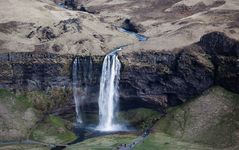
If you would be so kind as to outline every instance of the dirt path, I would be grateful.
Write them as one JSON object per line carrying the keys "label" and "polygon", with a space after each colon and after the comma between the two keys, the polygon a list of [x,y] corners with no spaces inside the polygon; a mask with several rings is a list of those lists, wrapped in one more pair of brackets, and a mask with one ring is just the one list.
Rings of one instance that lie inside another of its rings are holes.
{"label": "dirt path", "polygon": [[121,144],[118,148],[117,146],[117,150],[130,150],[134,148],[137,144],[139,144],[144,141],[146,137],[150,134],[150,130],[148,128],[144,133],[135,139],[129,144]]}

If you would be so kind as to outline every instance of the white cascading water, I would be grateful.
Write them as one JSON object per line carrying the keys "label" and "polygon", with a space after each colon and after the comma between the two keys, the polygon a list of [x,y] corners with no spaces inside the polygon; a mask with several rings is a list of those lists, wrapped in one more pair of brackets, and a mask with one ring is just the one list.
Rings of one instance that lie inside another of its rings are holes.
{"label": "white cascading water", "polygon": [[76,57],[73,62],[72,71],[72,76],[73,82],[72,80],[73,86],[73,94],[75,105],[76,117],[76,121],[78,124],[82,124],[84,121],[84,113],[83,107],[86,101],[89,91],[88,86],[90,85],[91,81],[92,62],[92,59],[89,57],[82,58]]}
{"label": "white cascading water", "polygon": [[73,86],[73,96],[75,104],[76,118],[77,123],[81,123],[83,122],[82,119],[80,107],[80,102],[81,104],[80,100],[81,100],[79,93],[79,89],[80,91],[79,87],[78,72],[79,66],[80,66],[79,62],[79,58],[78,60],[77,56],[73,62],[72,72]]}
{"label": "white cascading water", "polygon": [[103,63],[101,78],[100,85],[100,90],[98,102],[99,108],[99,125],[97,126],[97,130],[104,131],[117,131],[122,130],[122,126],[121,125],[117,123],[116,116],[117,118],[118,105],[119,97],[118,92],[118,88],[120,76],[120,72],[121,64],[118,58],[117,51],[121,51],[121,48],[116,49],[116,50],[105,56]]}

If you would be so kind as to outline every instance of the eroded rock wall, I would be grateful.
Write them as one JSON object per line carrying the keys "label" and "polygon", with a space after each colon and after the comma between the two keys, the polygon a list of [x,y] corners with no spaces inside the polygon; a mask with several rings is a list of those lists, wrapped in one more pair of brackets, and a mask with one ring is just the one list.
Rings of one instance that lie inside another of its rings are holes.
{"label": "eroded rock wall", "polygon": [[186,47],[181,50],[177,51],[168,51],[158,52],[150,51],[152,52],[133,53],[129,55],[122,55],[121,59],[123,63],[121,86],[122,86],[121,91],[123,91],[124,95],[121,95],[126,99],[134,99],[135,95],[137,95],[136,99],[137,98],[151,103],[154,105],[159,105],[165,107],[175,105],[182,103],[191,98],[199,94],[214,84],[214,67],[210,60],[208,55],[197,45],[191,45],[193,46]]}
{"label": "eroded rock wall", "polygon": [[[145,52],[141,51],[128,53],[120,53],[120,59],[122,63],[120,85],[121,109],[125,109],[139,106],[159,108],[159,109],[180,104],[194,97],[199,95],[210,87],[218,84],[232,91],[239,93],[239,71],[238,48],[239,42],[229,38],[221,33],[215,32],[203,36],[199,42],[183,48],[173,50],[157,51],[149,51]],[[75,56],[71,55],[59,55],[47,53],[6,53],[0,55],[0,87],[15,90],[24,90],[28,91],[37,90],[48,91],[62,89],[65,93],[65,97],[72,100],[72,84],[71,75],[72,63]],[[94,108],[97,108],[97,96],[99,88],[99,83],[103,58],[103,56],[80,56],[80,59],[86,59],[92,57],[93,63],[92,75],[90,83],[86,83],[81,86],[89,85],[90,89],[88,101],[95,104]],[[51,95],[59,95],[59,93],[50,92]]]}
{"label": "eroded rock wall", "polygon": [[[46,101],[52,101],[42,106],[36,106],[41,108],[45,111],[57,111],[58,113],[62,113],[62,108],[64,109],[63,111],[72,111],[74,106],[73,102],[72,85],[72,72],[71,74],[73,60],[77,56],[71,55],[60,55],[48,53],[34,53],[30,52],[28,53],[8,53],[0,54],[0,88],[8,89],[17,93],[25,93],[29,97],[36,99],[35,101],[41,100]],[[93,65],[94,69],[92,70],[91,81],[87,83],[87,86],[91,87],[90,92],[92,97],[97,97],[97,93],[99,84],[99,80],[101,69],[102,56],[92,56]],[[91,58],[88,56],[78,56],[82,63],[86,59]],[[96,99],[91,98],[89,103]],[[86,82],[81,85],[86,86]],[[42,93],[47,96],[48,97],[42,96]],[[46,106],[48,108],[42,108]]]}
{"label": "eroded rock wall", "polygon": [[131,100],[134,101],[139,100],[148,102],[157,107],[159,106],[164,107],[177,105],[199,95],[213,85],[220,85],[231,91],[239,93],[239,42],[228,37],[224,34],[219,32],[214,32],[203,36],[199,42],[189,46],[171,51],[155,51],[123,53],[120,58],[123,64],[121,79],[121,95],[123,99]]}

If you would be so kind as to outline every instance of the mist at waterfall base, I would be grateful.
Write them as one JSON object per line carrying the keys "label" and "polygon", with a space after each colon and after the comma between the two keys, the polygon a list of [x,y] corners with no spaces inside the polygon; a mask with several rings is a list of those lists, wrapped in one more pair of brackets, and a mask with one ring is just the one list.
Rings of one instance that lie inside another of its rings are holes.
{"label": "mist at waterfall base", "polygon": [[94,130],[102,132],[110,132],[123,131],[127,131],[127,128],[119,122],[117,118],[118,116],[119,94],[118,89],[119,91],[119,86],[120,72],[121,64],[118,58],[118,51],[122,50],[122,47],[115,49],[112,52],[105,56],[102,66],[101,76],[100,81],[100,87],[98,99],[98,104],[99,112],[98,116],[99,118],[98,125],[91,124],[87,124],[86,121],[89,118],[83,118],[89,114],[84,114],[85,103],[86,103],[90,97],[87,97],[89,91],[88,89],[87,82],[90,82],[91,71],[89,70],[93,69],[91,60],[85,60],[81,58],[77,57],[74,60],[72,66],[72,70],[73,92],[73,96],[75,105],[76,119],[76,130]]}
{"label": "mist at waterfall base", "polygon": [[[97,130],[102,131],[110,132],[115,131],[129,131],[129,129],[124,125],[117,120],[119,107],[118,109],[119,103],[119,86],[120,72],[121,64],[118,58],[118,52],[122,50],[123,47],[128,46],[126,45],[115,49],[110,53],[105,56],[103,63],[101,78],[100,85],[100,92],[98,101],[99,107],[99,124],[96,128]],[[147,39],[149,38],[145,36],[140,34],[128,31],[122,28],[119,28],[120,31],[123,32],[133,35],[140,42],[149,40]]]}
{"label": "mist at waterfall base", "polygon": [[[77,56],[73,63],[72,75],[73,81],[73,94],[75,105],[76,117],[76,121],[77,125],[76,130],[80,132],[80,130],[93,130],[102,132],[106,132],[111,133],[109,132],[131,131],[133,130],[131,126],[126,125],[125,123],[119,122],[118,116],[119,106],[119,86],[120,72],[121,64],[118,58],[118,52],[122,50],[123,46],[124,47],[128,45],[124,45],[111,51],[110,53],[105,56],[102,67],[100,82],[100,87],[98,100],[99,116],[99,122],[97,126],[90,124],[85,124],[83,116],[84,116],[83,106],[85,102],[89,97],[87,97],[89,91],[87,85],[91,78],[92,61],[91,59],[86,61],[81,62]],[[140,34],[128,31],[122,28],[119,28],[120,31],[132,35],[140,41],[140,42],[148,40],[148,37]]]}
{"label": "mist at waterfall base", "polygon": [[98,102],[99,108],[99,124],[96,128],[96,130],[103,131],[119,131],[126,130],[126,127],[119,123],[117,119],[118,113],[119,107],[118,109],[119,99],[119,86],[120,72],[121,64],[118,58],[117,52],[121,50],[123,48],[119,48],[105,56],[103,63],[101,78],[100,83],[100,90]]}

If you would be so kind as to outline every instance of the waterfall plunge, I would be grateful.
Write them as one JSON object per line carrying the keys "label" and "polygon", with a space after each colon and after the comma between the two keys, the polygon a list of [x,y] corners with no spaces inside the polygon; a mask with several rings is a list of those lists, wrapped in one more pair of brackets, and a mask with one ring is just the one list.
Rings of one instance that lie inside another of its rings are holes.
{"label": "waterfall plunge", "polygon": [[117,113],[118,109],[118,99],[119,101],[118,87],[120,76],[120,70],[121,66],[120,62],[118,58],[117,51],[121,51],[121,48],[119,48],[107,55],[106,55],[104,59],[102,71],[100,85],[100,90],[98,102],[99,108],[99,124],[97,128],[97,130],[104,131],[117,131],[122,130],[122,126],[116,122]]}
{"label": "waterfall plunge", "polygon": [[92,61],[90,57],[88,58],[81,59],[78,57],[76,57],[73,62],[72,71],[73,89],[73,95],[75,104],[76,118],[76,122],[80,124],[84,123],[83,122],[83,115],[82,111],[84,102],[87,97],[88,91],[88,85],[90,84],[91,76],[92,65]]}

